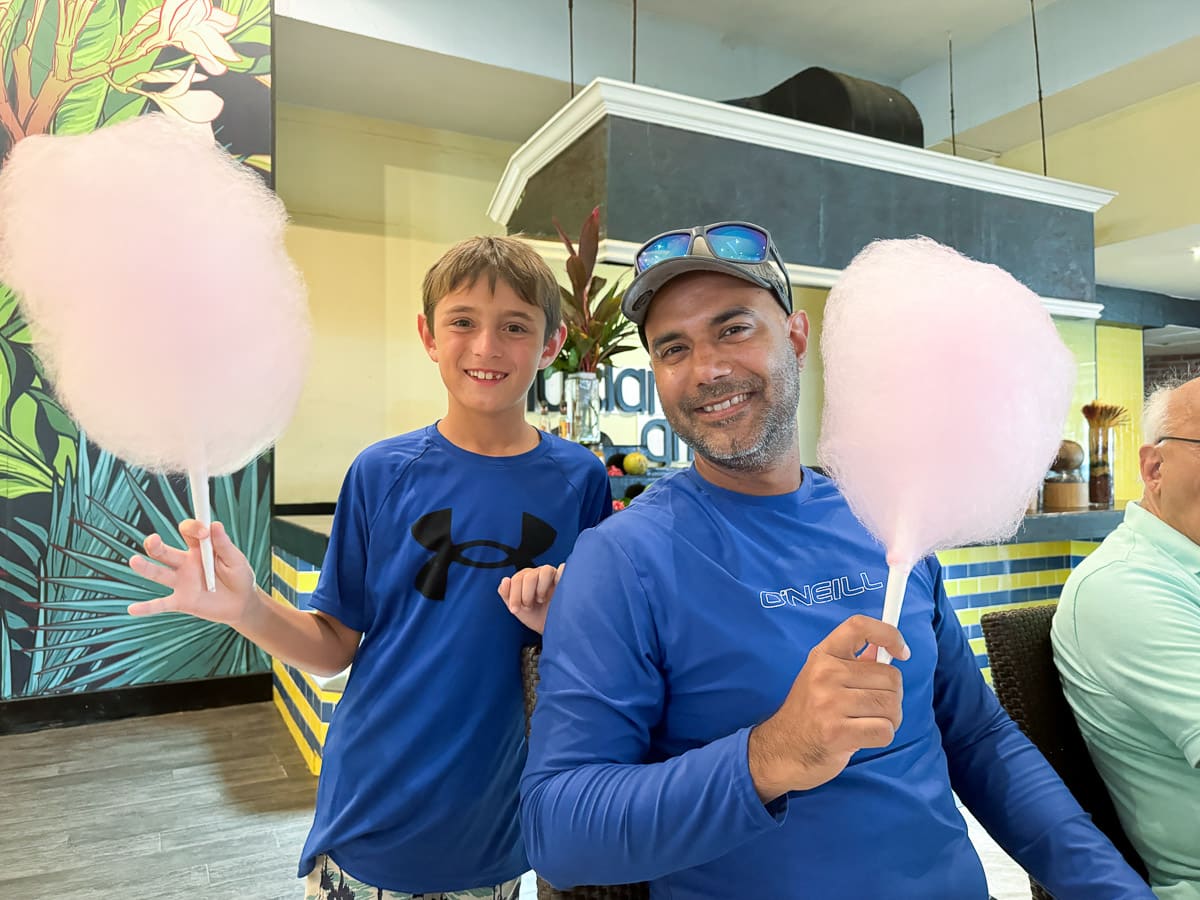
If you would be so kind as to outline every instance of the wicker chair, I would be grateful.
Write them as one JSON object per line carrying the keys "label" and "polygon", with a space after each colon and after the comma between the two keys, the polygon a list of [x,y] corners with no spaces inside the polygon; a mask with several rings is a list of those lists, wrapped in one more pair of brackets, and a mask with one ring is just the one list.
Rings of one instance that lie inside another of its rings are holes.
{"label": "wicker chair", "polygon": [[[537,882],[538,900],[648,900],[649,894],[648,886],[644,883],[625,885],[579,886],[566,890],[558,890],[539,876]],[[526,732],[528,736],[531,715],[537,700],[537,686],[539,682],[538,663],[540,656],[540,647],[532,646],[522,650],[522,666],[526,719]]]}
{"label": "wicker chair", "polygon": [[[985,614],[981,620],[996,694],[1001,704],[1033,744],[1039,749],[1098,828],[1108,837],[1134,869],[1146,878],[1145,865],[1132,847],[1120,824],[1108,793],[1092,762],[1070,707],[1063,693],[1053,658],[1050,631],[1055,604]],[[1031,878],[1032,900],[1053,900],[1052,895]]]}

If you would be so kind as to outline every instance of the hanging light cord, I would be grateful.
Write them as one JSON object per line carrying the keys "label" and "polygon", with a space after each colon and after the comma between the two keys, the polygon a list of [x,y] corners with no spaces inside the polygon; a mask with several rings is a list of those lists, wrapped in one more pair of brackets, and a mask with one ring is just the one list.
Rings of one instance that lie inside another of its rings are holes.
{"label": "hanging light cord", "polygon": [[638,26],[637,17],[638,11],[637,0],[632,0],[633,18],[632,51],[632,74],[631,81],[636,84],[637,80],[637,42]]}
{"label": "hanging light cord", "polygon": [[948,32],[949,62],[949,90],[950,112],[952,155],[957,156],[954,92],[953,46],[952,38],[952,34]]}
{"label": "hanging light cord", "polygon": [[1031,14],[1035,55],[1040,127],[1043,167],[1043,175],[1048,175],[1043,93],[1040,66],[1040,57],[1034,0],[1030,0]]}

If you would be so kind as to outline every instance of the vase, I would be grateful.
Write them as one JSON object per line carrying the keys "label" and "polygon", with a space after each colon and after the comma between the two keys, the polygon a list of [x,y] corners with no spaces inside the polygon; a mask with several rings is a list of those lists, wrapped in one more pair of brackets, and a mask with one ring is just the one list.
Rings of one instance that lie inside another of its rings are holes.
{"label": "vase", "polygon": [[1114,505],[1114,487],[1111,463],[1113,431],[1112,427],[1094,427],[1089,430],[1089,504],[1094,508],[1108,509]]}
{"label": "vase", "polygon": [[569,426],[568,438],[583,444],[597,444],[601,443],[600,424],[600,399],[599,380],[595,372],[577,372],[567,374],[564,385],[564,390]]}

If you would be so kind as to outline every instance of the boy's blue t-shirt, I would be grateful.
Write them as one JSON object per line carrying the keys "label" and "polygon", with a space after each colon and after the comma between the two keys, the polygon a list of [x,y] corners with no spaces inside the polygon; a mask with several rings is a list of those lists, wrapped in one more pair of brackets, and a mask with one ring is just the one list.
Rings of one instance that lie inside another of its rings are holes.
{"label": "boy's blue t-shirt", "polygon": [[314,823],[300,861],[299,876],[309,873],[318,854],[327,853],[354,878],[381,888],[413,893],[460,890],[504,882],[528,869],[518,818],[518,783],[526,753],[520,651],[537,637],[510,614],[496,591],[502,578],[522,568],[564,562],[579,533],[612,512],[610,489],[603,463],[585,447],[543,433],[536,449],[513,457],[487,457],[458,448],[431,426],[369,446],[353,463],[340,494],[324,566],[310,604],[364,635],[325,741]]}

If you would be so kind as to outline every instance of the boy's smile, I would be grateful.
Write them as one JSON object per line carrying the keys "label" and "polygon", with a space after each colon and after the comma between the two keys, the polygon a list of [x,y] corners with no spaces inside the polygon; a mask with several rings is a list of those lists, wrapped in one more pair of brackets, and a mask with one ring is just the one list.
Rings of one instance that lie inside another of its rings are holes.
{"label": "boy's smile", "polygon": [[467,369],[467,375],[476,381],[496,383],[508,377],[507,373],[488,369]]}
{"label": "boy's smile", "polygon": [[553,360],[561,346],[561,336],[557,333],[547,341],[545,334],[545,315],[541,308],[523,300],[504,279],[497,279],[493,290],[486,277],[444,296],[436,306],[432,324],[421,316],[419,323],[422,340],[431,359],[436,362],[449,395],[449,417],[510,414],[523,423],[525,398],[537,372]]}

